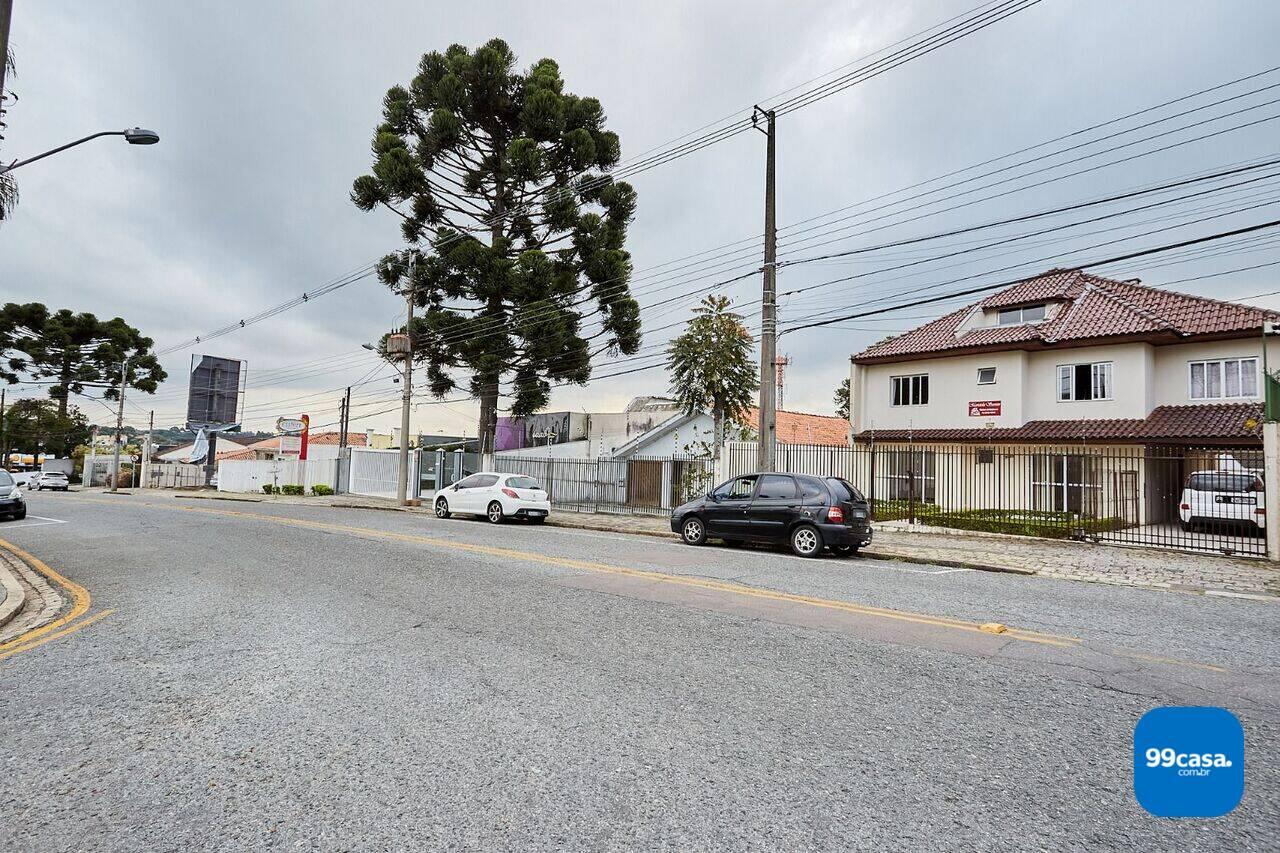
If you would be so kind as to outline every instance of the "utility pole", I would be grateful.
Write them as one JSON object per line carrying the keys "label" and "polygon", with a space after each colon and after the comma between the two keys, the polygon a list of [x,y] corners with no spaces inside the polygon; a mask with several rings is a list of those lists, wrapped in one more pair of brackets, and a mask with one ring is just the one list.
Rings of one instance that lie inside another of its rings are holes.
{"label": "utility pole", "polygon": [[399,474],[397,488],[397,501],[402,506],[408,504],[410,410],[411,408],[413,347],[411,327],[413,323],[416,264],[416,252],[409,261],[409,282],[406,291],[407,318],[405,332],[406,339],[404,357],[401,427],[401,436],[399,454]]}
{"label": "utility pole", "polygon": [[113,465],[111,486],[109,491],[115,494],[118,490],[118,483],[120,475],[120,460],[123,437],[123,418],[127,372],[128,358],[124,358],[121,364],[122,373],[120,382],[115,442],[113,456]]}
{"label": "utility pole", "polygon": [[150,483],[150,473],[152,449],[152,436],[154,428],[154,409],[149,412],[149,423],[142,458],[140,464],[141,471],[140,484],[141,488],[148,488]]}
{"label": "utility pole", "polygon": [[790,355],[778,356],[775,358],[776,376],[776,408],[780,410],[785,409],[784,396],[785,373],[786,369],[791,363]]}
{"label": "utility pole", "polygon": [[340,428],[339,445],[340,449],[345,448],[348,444],[351,387],[347,386],[344,398],[340,402]]}
{"label": "utility pole", "polygon": [[775,159],[775,112],[755,106],[751,122],[759,130],[757,122],[760,116],[764,116],[767,137],[766,156],[765,211],[764,255],[761,321],[758,441],[758,471],[773,471],[775,466],[776,417],[776,234]]}
{"label": "utility pole", "polygon": [[5,416],[5,399],[6,389],[0,388],[0,469],[7,469],[8,461],[7,434]]}

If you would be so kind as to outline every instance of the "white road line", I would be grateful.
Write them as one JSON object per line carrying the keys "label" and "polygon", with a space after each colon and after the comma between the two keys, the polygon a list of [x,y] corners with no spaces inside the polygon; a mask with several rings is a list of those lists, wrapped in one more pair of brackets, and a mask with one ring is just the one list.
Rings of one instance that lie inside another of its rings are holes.
{"label": "white road line", "polygon": [[39,516],[29,515],[28,518],[40,520],[32,522],[27,521],[15,523],[0,524],[0,531],[10,530],[19,528],[69,523],[65,520],[62,520]]}

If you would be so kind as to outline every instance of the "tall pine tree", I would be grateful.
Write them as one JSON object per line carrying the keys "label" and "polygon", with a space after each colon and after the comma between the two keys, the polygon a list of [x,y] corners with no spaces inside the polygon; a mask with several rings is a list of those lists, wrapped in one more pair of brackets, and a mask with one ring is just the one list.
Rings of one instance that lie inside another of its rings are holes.
{"label": "tall pine tree", "polygon": [[393,86],[383,100],[383,120],[373,135],[373,173],[355,179],[350,198],[362,210],[388,209],[398,215],[407,249],[386,256],[378,266],[380,280],[398,293],[411,288],[421,313],[412,330],[415,360],[424,364],[431,394],[442,398],[462,382],[480,402],[479,433],[482,451],[493,449],[500,393],[512,398],[510,412],[518,417],[546,406],[552,382],[586,383],[592,356],[602,352],[634,354],[640,346],[639,308],[629,291],[631,260],[623,245],[637,203],[632,187],[605,174],[620,160],[619,137],[605,129],[605,114],[598,100],[566,93],[557,63],[546,58],[519,72],[510,46],[495,38],[473,52],[460,45],[424,55],[409,87]]}

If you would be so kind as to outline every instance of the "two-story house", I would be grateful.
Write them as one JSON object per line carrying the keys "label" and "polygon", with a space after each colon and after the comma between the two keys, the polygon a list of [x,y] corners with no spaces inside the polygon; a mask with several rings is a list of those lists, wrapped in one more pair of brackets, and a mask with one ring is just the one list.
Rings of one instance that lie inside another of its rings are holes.
{"label": "two-story house", "polygon": [[[879,342],[852,357],[850,405],[853,441],[887,449],[873,484],[882,497],[899,498],[908,490],[914,500],[960,507],[976,503],[1112,518],[1129,525],[1174,521],[1178,496],[1187,473],[1208,468],[1260,467],[1264,322],[1280,319],[1277,312],[1099,277],[1079,270],[1056,269],[1018,283],[903,334]],[[1273,367],[1280,366],[1280,345],[1267,352]]]}

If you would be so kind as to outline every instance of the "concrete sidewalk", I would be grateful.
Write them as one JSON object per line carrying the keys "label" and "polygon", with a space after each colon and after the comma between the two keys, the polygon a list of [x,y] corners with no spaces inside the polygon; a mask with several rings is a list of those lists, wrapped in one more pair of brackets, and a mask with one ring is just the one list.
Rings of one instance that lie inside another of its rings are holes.
{"label": "concrete sidewalk", "polygon": [[[1280,568],[1261,560],[993,534],[933,533],[877,529],[872,546],[860,552],[865,557],[1049,577],[1059,579],[1181,591],[1231,597],[1260,598],[1280,602]],[[180,499],[210,499],[272,504],[291,504],[426,513],[432,513],[429,503],[417,508],[398,507],[393,500],[345,494],[323,497],[274,496],[205,492],[142,491],[147,497],[168,496]],[[667,517],[554,511],[548,525],[674,538]]]}

